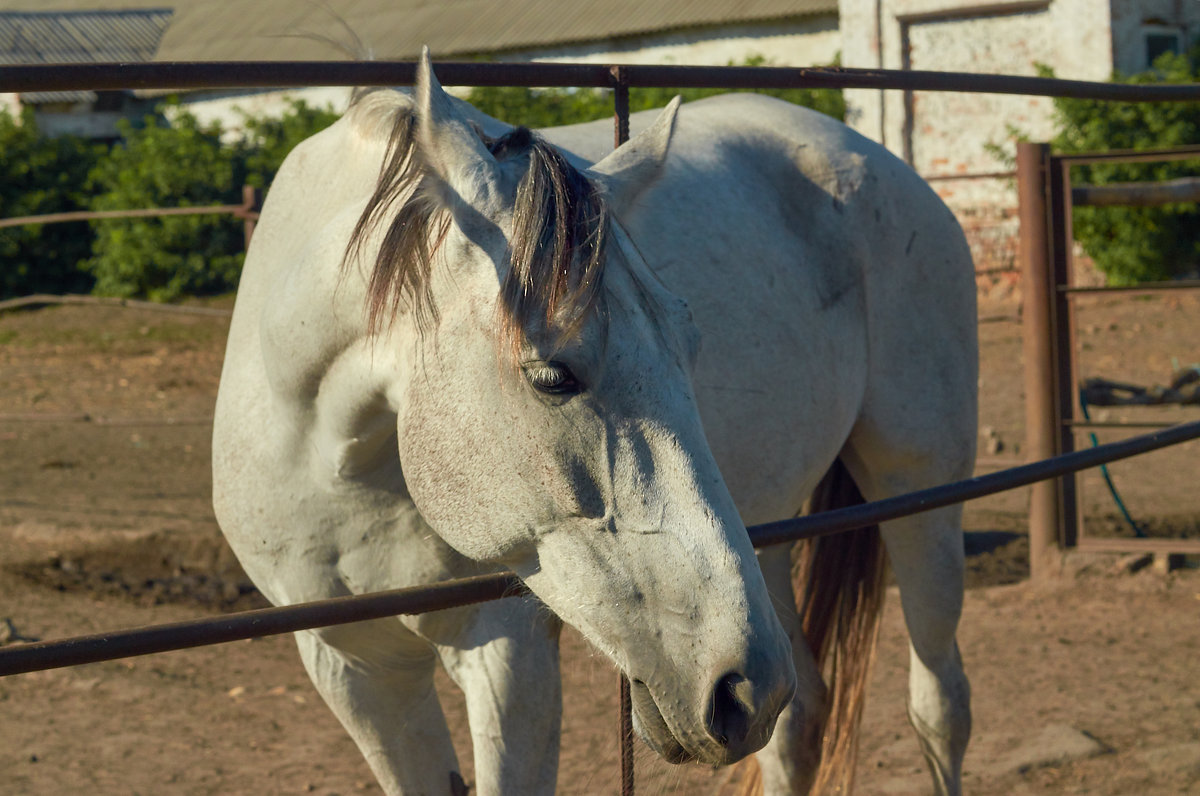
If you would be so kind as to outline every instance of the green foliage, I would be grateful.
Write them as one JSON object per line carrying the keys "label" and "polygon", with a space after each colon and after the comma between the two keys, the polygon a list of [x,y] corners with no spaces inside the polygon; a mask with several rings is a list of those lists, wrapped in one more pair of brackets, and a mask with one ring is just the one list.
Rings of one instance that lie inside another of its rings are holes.
{"label": "green foliage", "polygon": [[[468,93],[467,100],[478,109],[497,119],[534,128],[558,126],[611,117],[613,113],[612,91],[608,89],[536,89],[520,87],[475,87]],[[840,120],[845,117],[845,104],[841,90],[823,89],[768,89],[753,92],[775,97],[818,110]],[[726,89],[710,89],[630,88],[630,112],[663,107],[676,95],[681,95],[685,102],[730,92]],[[767,65],[763,56],[751,56],[741,65],[762,66]]]}
{"label": "green foliage", "polygon": [[534,128],[550,127],[602,118],[613,114],[611,91],[596,89],[565,89],[561,88],[541,89],[511,86],[472,87],[465,99],[483,112],[497,119]]}
{"label": "green foliage", "polygon": [[302,100],[295,100],[282,118],[267,117],[261,118],[244,115],[243,125],[247,133],[240,146],[245,150],[246,184],[265,189],[269,187],[287,154],[299,143],[334,123],[341,116],[327,108],[314,108]]}
{"label": "green foliage", "polygon": [[[85,265],[96,278],[94,292],[103,296],[144,296],[165,302],[187,294],[219,292],[235,288],[242,262],[242,223],[228,215],[194,215],[147,218],[129,218],[94,221],[93,255]],[[179,113],[168,125],[149,115],[140,129],[122,121],[120,128],[123,139],[91,172],[87,185],[93,193],[92,210],[106,210],[239,204],[245,170],[236,148],[221,145],[219,126],[204,127],[189,113]]]}
{"label": "green foliage", "polygon": [[[31,111],[18,120],[6,110],[0,111],[0,218],[36,215],[85,209],[86,195],[83,188],[87,173],[102,153],[102,147],[74,137],[47,138],[39,134]],[[90,240],[82,223],[19,226],[0,229],[0,298],[43,292],[85,292],[91,288],[91,278],[79,268],[80,261],[88,256]]]}
{"label": "green foliage", "polygon": [[[244,118],[245,137],[229,144],[218,125],[205,126],[183,110],[147,117],[139,124],[122,124],[122,140],[109,149],[71,137],[45,138],[38,134],[30,113],[22,123],[0,113],[0,218],[76,209],[111,210],[240,204],[242,184],[268,189],[285,156],[297,143],[335,122],[337,114],[299,102],[280,119]],[[0,295],[91,290],[99,294],[169,301],[185,295],[220,293],[236,288],[243,257],[243,224],[229,215],[192,215],[91,221],[94,239],[90,241],[82,224],[61,224],[0,229]],[[533,127],[546,127],[612,116],[611,91],[499,87],[473,89],[468,100],[493,117]],[[834,90],[773,90],[760,92],[814,108],[840,119],[845,115],[842,93]],[[716,94],[723,90],[631,89],[631,111],[661,107],[678,93],[689,101]],[[764,65],[763,58],[750,58],[745,65]]]}
{"label": "green foliage", "polygon": [[[167,124],[148,116],[138,128],[126,124],[122,129],[123,139],[91,173],[89,185],[94,192],[93,210],[240,204],[242,184],[268,189],[285,156],[297,143],[335,122],[339,115],[297,100],[281,118],[244,118],[246,136],[232,144],[224,143],[219,125],[203,126],[191,114],[178,110]],[[224,292],[236,289],[244,254],[243,221],[228,215],[196,215],[95,221],[93,255],[86,265],[96,277],[95,292],[102,295],[142,296],[167,302],[183,296]]]}
{"label": "green foliage", "polygon": [[[1174,278],[1194,272],[1200,264],[1200,207],[1195,203],[1180,203],[1151,207],[1078,207],[1073,212],[1075,236],[1113,286]],[[1059,132],[1052,143],[1057,152],[1072,153],[1117,149],[1146,150],[1200,144],[1200,102],[1120,103],[1074,99],[1056,99],[1055,106]],[[1104,184],[1137,181],[1158,181],[1196,175],[1200,158],[1184,161],[1148,163],[1108,163],[1077,167],[1071,175],[1075,184]],[[1167,53],[1156,60],[1152,71],[1126,77],[1116,76],[1114,80],[1135,84],[1200,82],[1200,50],[1192,52],[1193,58]]]}

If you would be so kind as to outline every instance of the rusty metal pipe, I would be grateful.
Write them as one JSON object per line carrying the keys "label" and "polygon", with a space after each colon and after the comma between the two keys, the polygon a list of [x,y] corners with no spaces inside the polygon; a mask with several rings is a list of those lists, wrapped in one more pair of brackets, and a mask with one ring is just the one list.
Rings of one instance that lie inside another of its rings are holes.
{"label": "rusty metal pipe", "polygon": [[1076,185],[1071,188],[1071,201],[1074,206],[1154,206],[1172,203],[1191,203],[1200,202],[1200,177],[1184,177],[1171,180],[1151,182],[1130,182],[1099,185]]}
{"label": "rusty metal pipe", "polygon": [[303,604],[252,610],[215,618],[211,617],[53,641],[30,643],[0,649],[0,676],[109,660],[246,639],[405,614],[419,614],[450,607],[461,606],[528,592],[516,575],[502,573],[461,579],[433,585],[322,600]]}
{"label": "rusty metal pipe", "polygon": [[[1017,148],[1017,178],[1019,202],[1019,249],[1022,272],[1023,307],[1022,322],[1025,397],[1026,453],[1031,460],[1048,459],[1054,455],[1057,435],[1057,421],[1052,339],[1052,300],[1050,284],[1048,177],[1049,145],[1020,141]],[[1060,507],[1058,489],[1052,481],[1042,481],[1031,488],[1029,526],[1031,579],[1044,579],[1058,570],[1062,558],[1057,544]]]}
{"label": "rusty metal pipe", "polygon": [[[299,605],[262,609],[216,618],[208,618],[75,638],[19,645],[0,650],[0,676],[102,661],[404,614],[417,614],[525,593],[523,584],[512,574],[494,574],[375,594],[343,597]],[[846,531],[980,497],[1200,438],[1200,420],[1038,462],[867,504],[755,526],[748,529],[753,545],[759,547]]]}
{"label": "rusty metal pipe", "polygon": [[[1200,100],[1200,84],[1120,84],[1021,76],[838,67],[794,67],[619,65],[631,87],[788,88],[860,88],[1034,95],[1133,102]],[[0,92],[139,89],[146,90],[326,86],[387,86],[410,85],[416,80],[414,62],[359,61],[239,61],[235,62],[174,62],[18,65],[0,66]],[[445,85],[468,86],[611,87],[613,65],[586,64],[441,62],[436,65],[439,80]]]}

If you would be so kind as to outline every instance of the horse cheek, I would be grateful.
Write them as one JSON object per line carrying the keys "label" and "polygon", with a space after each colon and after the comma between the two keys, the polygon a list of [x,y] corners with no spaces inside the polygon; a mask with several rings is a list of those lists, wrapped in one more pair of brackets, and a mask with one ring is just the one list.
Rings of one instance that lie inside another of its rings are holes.
{"label": "horse cheek", "polygon": [[461,400],[439,402],[436,408],[419,399],[413,401],[398,429],[399,452],[406,485],[418,510],[440,536],[460,553],[478,561],[506,561],[522,555],[522,546],[532,546],[530,527],[530,500],[535,500],[527,482],[532,463],[524,456],[528,445],[515,418],[503,417],[501,412],[482,409],[478,402]]}
{"label": "horse cheek", "polygon": [[478,437],[469,429],[469,420],[439,411],[425,410],[417,401],[399,424],[398,433],[400,459],[407,488],[418,510],[439,535],[460,553],[477,560],[487,560],[494,557],[496,542],[488,531],[488,525],[479,515],[477,502],[484,485],[478,481],[469,453],[470,441]]}

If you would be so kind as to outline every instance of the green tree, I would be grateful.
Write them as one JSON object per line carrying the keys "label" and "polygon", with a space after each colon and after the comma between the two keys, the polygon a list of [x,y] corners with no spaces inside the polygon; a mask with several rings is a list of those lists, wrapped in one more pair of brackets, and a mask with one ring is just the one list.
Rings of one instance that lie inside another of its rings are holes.
{"label": "green tree", "polygon": [[[166,302],[185,295],[228,291],[236,287],[242,261],[243,233],[241,221],[226,215],[193,215],[92,221],[95,234],[92,256],[85,265],[96,278],[95,292],[101,295],[143,296]],[[220,125],[202,126],[191,113],[181,112],[169,122],[148,115],[140,128],[123,121],[120,126],[123,139],[91,172],[86,185],[93,194],[92,210],[106,210],[196,206],[240,203],[246,163],[236,147],[222,146]]]}
{"label": "green tree", "polygon": [[288,153],[299,143],[331,125],[340,118],[339,114],[327,108],[317,108],[310,106],[303,100],[294,100],[282,117],[253,117],[245,114],[243,123],[246,133],[240,145],[245,150],[246,183],[266,190],[270,185]]}
{"label": "green tree", "polygon": [[[1073,213],[1075,237],[1113,286],[1168,279],[1194,272],[1200,263],[1200,207],[1195,203],[1180,203],[1149,207],[1077,207]],[[1200,144],[1200,102],[1122,103],[1075,99],[1055,99],[1058,133],[1051,143],[1056,151],[1064,153],[1094,152],[1115,149],[1145,150]],[[1135,181],[1158,181],[1196,175],[1199,158],[1185,161],[1145,163],[1107,163],[1076,167],[1071,176],[1076,184],[1104,184]],[[1189,57],[1167,53],[1156,60],[1152,71],[1126,77],[1115,75],[1114,81],[1136,84],[1200,82],[1200,48]]]}
{"label": "green tree", "polygon": [[[103,147],[72,136],[52,138],[40,135],[31,110],[27,109],[18,120],[6,110],[0,110],[0,210],[0,219],[86,209],[86,193],[83,188],[88,173],[101,155]],[[81,223],[48,224],[0,228],[0,296],[7,297],[43,292],[88,292],[93,280],[78,264],[89,255],[90,239],[86,226]]]}

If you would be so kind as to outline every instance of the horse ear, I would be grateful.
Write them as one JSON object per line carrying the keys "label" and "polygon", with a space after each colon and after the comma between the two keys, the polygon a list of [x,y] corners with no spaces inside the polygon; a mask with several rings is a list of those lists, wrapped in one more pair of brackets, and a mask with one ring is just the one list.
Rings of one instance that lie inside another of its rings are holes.
{"label": "horse ear", "polygon": [[660,114],[653,124],[600,161],[592,168],[606,188],[615,208],[628,208],[643,190],[653,183],[660,175],[672,134],[676,115],[682,101],[681,96],[675,96]]}
{"label": "horse ear", "polygon": [[431,172],[438,178],[446,194],[443,198],[455,210],[470,208],[489,216],[494,204],[500,197],[501,176],[498,163],[485,146],[472,124],[459,110],[441,86],[433,72],[428,47],[423,47],[417,70],[415,89],[418,121],[417,130],[420,153]]}

